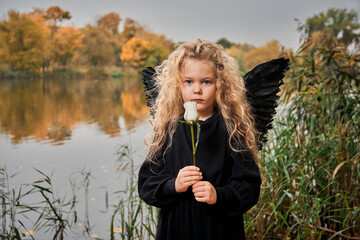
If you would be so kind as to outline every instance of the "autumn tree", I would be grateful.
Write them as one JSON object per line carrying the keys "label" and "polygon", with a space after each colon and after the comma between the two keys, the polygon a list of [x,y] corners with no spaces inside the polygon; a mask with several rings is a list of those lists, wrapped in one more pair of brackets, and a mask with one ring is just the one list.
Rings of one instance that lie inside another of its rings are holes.
{"label": "autumn tree", "polygon": [[120,58],[123,62],[134,67],[141,67],[143,66],[150,55],[151,51],[152,50],[149,42],[145,40],[142,40],[136,37],[135,37],[131,39],[123,46],[122,51]]}
{"label": "autumn tree", "polygon": [[48,20],[49,26],[50,26],[52,30],[52,35],[55,32],[58,26],[58,23],[60,23],[64,20],[68,20],[71,19],[71,15],[70,15],[69,11],[66,11],[57,6],[52,6],[45,11],[44,18],[47,22]]}
{"label": "autumn tree", "polygon": [[233,45],[229,48],[226,48],[225,51],[238,62],[239,66],[241,70],[244,69],[244,64],[243,60],[245,53],[242,49],[235,45]]}
{"label": "autumn tree", "polygon": [[52,6],[45,10],[38,8],[34,8],[34,10],[33,11],[29,13],[29,15],[34,16],[40,17],[44,19],[51,30],[51,38],[52,40],[53,36],[59,27],[58,25],[65,20],[67,20],[71,19],[71,17],[70,12],[62,9],[58,6]]}
{"label": "autumn tree", "polygon": [[43,31],[46,33],[46,37],[44,42],[43,55],[44,57],[42,65],[42,71],[45,72],[46,68],[48,68],[50,64],[50,60],[51,54],[50,50],[51,44],[51,29],[43,16],[44,16],[44,10],[36,9],[32,12],[28,13],[29,16],[42,27]]}
{"label": "autumn tree", "polygon": [[8,19],[0,22],[0,40],[2,47],[1,56],[2,60],[10,65],[12,69],[25,71],[35,73],[39,72],[44,61],[46,51],[48,35],[49,33],[42,23],[35,20],[27,14],[21,14],[16,11],[8,11]]}
{"label": "autumn tree", "polygon": [[139,34],[144,31],[144,29],[140,24],[139,22],[130,18],[126,18],[125,21],[123,30],[121,33],[121,37],[123,38],[125,42],[131,39]]}
{"label": "autumn tree", "polygon": [[114,50],[117,44],[115,39],[113,35],[104,29],[88,25],[83,29],[84,37],[82,42],[82,46],[80,50],[80,54],[84,60],[85,59],[86,63],[90,63],[94,66],[113,63],[115,59],[115,55]]}
{"label": "autumn tree", "polygon": [[[60,8],[59,6],[51,6],[46,10],[38,8],[36,8],[31,12],[28,14],[31,16],[35,19],[43,19],[47,26],[50,30],[50,34],[48,40],[50,46],[46,49],[48,52],[46,55],[43,65],[43,71],[45,71],[45,68],[50,66],[50,62],[58,61],[58,59],[55,59],[56,52],[55,54],[54,49],[58,49],[59,46],[55,46],[55,45],[58,41],[58,39],[55,39],[55,35],[59,36],[56,33],[60,27],[59,25],[65,20],[67,20],[71,19],[71,16],[69,12]],[[52,54],[49,53],[50,51]]]}
{"label": "autumn tree", "polygon": [[[152,31],[147,30],[138,22],[130,18],[125,19],[124,27],[120,35],[121,42],[122,48],[116,48],[115,51],[119,52],[120,60],[125,63],[134,67],[145,66],[155,66],[159,64],[164,60],[165,60],[172,50],[175,42],[170,41],[163,35],[150,32]],[[139,57],[133,47],[138,46],[134,48],[137,48],[141,45],[140,42],[144,43],[143,44],[142,52],[143,57]],[[133,62],[130,65],[129,63],[130,56],[135,52],[134,59],[142,59],[140,64]],[[132,46],[133,50],[131,52],[129,46]]]}
{"label": "autumn tree", "polygon": [[145,66],[151,66],[153,67],[158,65],[162,63],[167,57],[170,53],[170,50],[163,45],[159,44],[151,44],[151,51],[148,58],[145,61],[144,67]]}
{"label": "autumn tree", "polygon": [[137,36],[143,40],[144,40],[149,42],[151,47],[151,52],[148,58],[146,59],[145,64],[147,66],[155,66],[159,64],[165,60],[173,49],[175,43],[167,39],[165,35],[160,34],[152,33],[148,31],[143,31],[137,35]]}
{"label": "autumn tree", "polygon": [[243,44],[239,43],[235,43],[230,41],[226,38],[222,37],[224,38],[220,38],[216,43],[222,46],[229,55],[238,61],[240,69],[240,70],[245,71],[244,62],[244,57],[247,52],[254,48],[254,46],[250,44],[245,43]]}
{"label": "autumn tree", "polygon": [[44,17],[46,20],[54,22],[56,24],[57,22],[61,22],[66,19],[71,19],[71,15],[70,15],[69,11],[66,11],[57,6],[53,6],[49,8],[48,8],[45,13]]}
{"label": "autumn tree", "polygon": [[114,35],[118,33],[118,27],[121,20],[120,16],[116,13],[115,12],[111,12],[98,19],[97,21],[97,25],[98,27],[110,32]]}
{"label": "autumn tree", "polygon": [[267,44],[258,48],[254,48],[246,53],[244,57],[244,63],[245,67],[249,70],[261,63],[268,61],[272,59],[277,58],[282,56],[286,56],[286,51],[280,45],[278,41],[274,40],[273,41],[267,42]]}
{"label": "autumn tree", "polygon": [[341,42],[347,45],[353,42],[358,43],[360,42],[359,38],[360,34],[358,32],[360,25],[358,21],[358,17],[355,10],[347,11],[347,9],[336,9],[332,8],[328,9],[326,13],[322,12],[313,16],[313,17],[307,19],[305,26],[307,32],[309,37],[314,32],[320,31],[330,35],[334,36]]}
{"label": "autumn tree", "polygon": [[245,70],[244,63],[244,57],[247,52],[254,48],[252,45],[244,43],[245,44],[240,44],[240,43],[238,44],[234,44],[229,47],[231,48],[226,48],[225,51],[232,57],[238,61],[239,65],[241,70]]}
{"label": "autumn tree", "polygon": [[55,33],[53,41],[52,51],[54,55],[54,60],[64,66],[68,63],[68,61],[72,59],[77,49],[78,50],[82,45],[82,40],[84,36],[80,30],[75,28],[72,26],[67,26],[69,27],[65,27],[61,28]]}

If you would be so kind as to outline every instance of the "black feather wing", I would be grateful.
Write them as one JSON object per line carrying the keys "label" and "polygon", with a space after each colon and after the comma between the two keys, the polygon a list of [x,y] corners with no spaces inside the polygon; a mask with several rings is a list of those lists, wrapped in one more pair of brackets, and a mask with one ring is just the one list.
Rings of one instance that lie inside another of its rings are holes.
{"label": "black feather wing", "polygon": [[[154,105],[155,105],[155,102],[158,95],[158,90],[156,87],[155,71],[152,67],[148,67],[142,71],[142,77],[143,75],[142,81],[144,85],[145,89],[144,90],[146,95],[147,105],[151,110]],[[155,113],[151,112],[152,115]]]}
{"label": "black feather wing", "polygon": [[255,127],[260,133],[260,137],[257,148],[262,149],[262,145],[267,141],[266,134],[272,127],[273,116],[276,114],[277,101],[278,97],[277,94],[280,90],[280,87],[283,83],[284,74],[289,68],[289,59],[279,58],[264,63],[257,66],[243,77],[247,91],[247,98],[252,108],[255,119]]}

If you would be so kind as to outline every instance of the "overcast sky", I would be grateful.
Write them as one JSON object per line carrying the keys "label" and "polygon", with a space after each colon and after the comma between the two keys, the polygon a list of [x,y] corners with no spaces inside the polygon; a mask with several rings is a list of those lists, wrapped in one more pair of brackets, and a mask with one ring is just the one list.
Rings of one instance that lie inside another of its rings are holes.
{"label": "overcast sky", "polygon": [[57,5],[71,13],[72,17],[68,24],[72,24],[78,27],[83,27],[89,23],[94,24],[98,18],[112,11],[117,12],[122,19],[129,17],[138,21],[149,29],[156,33],[165,35],[173,41],[185,41],[200,38],[216,42],[220,37],[225,37],[231,41],[238,43],[250,43],[257,46],[263,45],[268,41],[277,40],[284,46],[297,49],[299,40],[299,34],[296,30],[298,23],[293,19],[298,18],[303,24],[308,17],[331,8],[341,8],[354,9],[360,18],[360,0],[180,0],[88,0],[84,1],[80,0],[0,0],[0,19],[6,18],[8,10],[13,9],[23,12],[29,12],[35,7],[46,9],[51,6]]}

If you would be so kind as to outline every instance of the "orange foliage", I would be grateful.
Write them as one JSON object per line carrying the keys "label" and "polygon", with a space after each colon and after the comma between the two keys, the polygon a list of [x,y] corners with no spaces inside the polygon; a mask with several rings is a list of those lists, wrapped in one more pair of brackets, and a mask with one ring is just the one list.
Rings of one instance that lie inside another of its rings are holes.
{"label": "orange foliage", "polygon": [[54,34],[57,30],[59,26],[58,27],[58,23],[62,22],[62,21],[67,19],[67,20],[71,19],[71,15],[70,15],[69,11],[66,11],[57,6],[50,6],[46,11],[42,9],[36,8],[31,12],[28,14],[33,17],[41,18],[46,22],[48,26],[51,30],[51,36],[50,38],[52,39]]}
{"label": "orange foliage", "polygon": [[109,64],[113,64],[115,59],[114,49],[117,45],[117,39],[110,32],[105,30],[101,28],[90,26],[92,25],[87,25],[82,31],[84,35],[83,41],[82,42],[82,46],[79,52],[81,59],[82,63],[91,63],[93,66]]}
{"label": "orange foliage", "polygon": [[53,52],[55,61],[59,62],[60,63],[64,66],[66,65],[69,60],[71,60],[75,53],[77,49],[81,47],[82,45],[82,40],[84,36],[82,32],[78,29],[75,28],[71,26],[67,26],[69,27],[64,27],[59,29],[55,34],[53,41]]}
{"label": "orange foliage", "polygon": [[139,22],[130,18],[126,18],[125,21],[123,30],[121,34],[121,37],[126,41],[127,41],[144,31],[143,27],[141,26]]}
{"label": "orange foliage", "polygon": [[118,33],[118,27],[121,20],[120,16],[116,13],[115,12],[111,12],[101,17],[97,22],[97,26],[112,33],[114,35]]}
{"label": "orange foliage", "polygon": [[244,57],[244,64],[247,69],[251,69],[259,64],[270,60],[276,58],[283,56],[287,56],[285,52],[281,47],[278,41],[274,40],[273,41],[267,42],[267,44],[258,48],[255,48],[247,52]]}
{"label": "orange foliage", "polygon": [[70,15],[69,11],[66,11],[62,9],[58,6],[52,6],[47,9],[44,15],[44,18],[47,20],[51,21],[55,23],[58,21],[60,22],[64,20],[65,19],[71,19],[71,15]]}
{"label": "orange foliage", "polygon": [[135,67],[143,66],[145,64],[145,60],[149,57],[151,51],[151,47],[149,42],[144,40],[142,40],[136,37],[135,37],[131,39],[123,46],[122,51],[120,58],[123,62],[132,66]]}
{"label": "orange foliage", "polygon": [[39,72],[46,54],[48,35],[48,30],[41,21],[39,18],[33,18],[26,14],[21,14],[15,11],[8,11],[8,20],[0,21],[0,44],[1,48],[0,55],[1,60],[9,64],[13,69],[31,72]]}
{"label": "orange foliage", "polygon": [[[124,27],[121,33],[118,33],[118,29],[121,18],[117,13],[111,12],[98,19],[97,26],[93,26],[89,25],[82,29],[71,27],[61,27],[60,23],[65,20],[71,18],[70,13],[57,6],[53,6],[45,10],[36,8],[30,13],[21,15],[13,11],[9,11],[9,19],[12,15],[12,19],[0,21],[0,25],[4,26],[0,32],[0,60],[9,65],[11,69],[18,69],[30,72],[39,73],[42,67],[43,72],[57,64],[62,65],[64,68],[70,61],[78,66],[80,65],[107,66],[115,64],[118,66],[126,65],[127,70],[144,67],[145,65],[152,66],[156,66],[166,59],[175,44],[166,38],[166,36],[153,33],[145,29],[138,21],[128,18],[125,20]],[[14,38],[17,41],[16,46],[10,46]],[[27,34],[17,34],[18,30]]]}
{"label": "orange foliage", "polygon": [[225,50],[230,56],[234,58],[238,61],[240,61],[244,56],[244,51],[243,51],[238,47],[236,45],[232,45],[230,48],[226,48]]}

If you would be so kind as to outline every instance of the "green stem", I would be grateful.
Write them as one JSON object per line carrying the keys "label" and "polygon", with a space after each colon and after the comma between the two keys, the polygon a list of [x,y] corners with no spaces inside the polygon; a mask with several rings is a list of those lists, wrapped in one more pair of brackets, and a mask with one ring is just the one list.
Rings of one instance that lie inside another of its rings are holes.
{"label": "green stem", "polygon": [[194,132],[193,128],[194,124],[191,124],[191,133],[192,141],[193,157],[193,165],[196,166],[196,159],[195,155],[196,151],[194,141]]}

